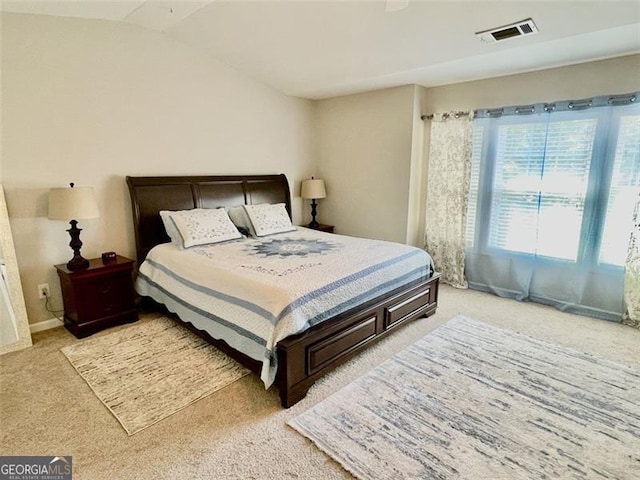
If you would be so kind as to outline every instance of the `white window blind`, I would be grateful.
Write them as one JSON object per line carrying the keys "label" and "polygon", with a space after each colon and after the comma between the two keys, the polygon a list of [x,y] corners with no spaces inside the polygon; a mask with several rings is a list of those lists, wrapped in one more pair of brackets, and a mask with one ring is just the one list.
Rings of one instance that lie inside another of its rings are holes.
{"label": "white window blind", "polygon": [[581,225],[597,120],[589,118],[577,120],[558,120],[549,123],[545,121],[501,126],[498,131],[489,237],[489,247],[576,261],[578,252]]}

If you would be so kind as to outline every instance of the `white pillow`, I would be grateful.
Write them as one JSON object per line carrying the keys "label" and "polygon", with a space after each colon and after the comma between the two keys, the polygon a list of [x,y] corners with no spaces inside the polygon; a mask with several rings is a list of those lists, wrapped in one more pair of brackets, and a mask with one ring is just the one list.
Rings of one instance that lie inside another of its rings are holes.
{"label": "white pillow", "polygon": [[169,212],[168,213],[169,218],[174,225],[179,236],[181,247],[186,248],[194,246],[217,243],[235,239],[238,239],[243,237],[232,222],[224,209],[197,209]]}
{"label": "white pillow", "polygon": [[287,232],[296,230],[292,224],[289,216],[283,203],[275,204],[243,205],[248,216],[256,236],[260,237],[277,233]]}

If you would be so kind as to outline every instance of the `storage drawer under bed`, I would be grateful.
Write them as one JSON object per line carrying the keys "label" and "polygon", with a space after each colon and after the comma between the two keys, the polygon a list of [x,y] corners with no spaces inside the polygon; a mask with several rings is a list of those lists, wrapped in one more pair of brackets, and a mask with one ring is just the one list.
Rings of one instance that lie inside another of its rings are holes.
{"label": "storage drawer under bed", "polygon": [[307,374],[311,375],[318,371],[331,362],[347,354],[376,336],[376,326],[378,315],[372,314],[346,328],[338,333],[322,340],[309,346],[307,350]]}
{"label": "storage drawer under bed", "polygon": [[386,330],[399,324],[404,320],[408,318],[427,311],[431,306],[435,304],[435,296],[433,287],[430,286],[424,290],[412,293],[395,303],[384,308],[384,329]]}
{"label": "storage drawer under bed", "polygon": [[437,296],[437,284],[413,290],[397,297],[385,305],[379,305],[372,308],[346,327],[306,346],[306,375],[313,375],[332,362],[353,352],[385,331],[402,323],[406,320],[429,312],[434,309]]}

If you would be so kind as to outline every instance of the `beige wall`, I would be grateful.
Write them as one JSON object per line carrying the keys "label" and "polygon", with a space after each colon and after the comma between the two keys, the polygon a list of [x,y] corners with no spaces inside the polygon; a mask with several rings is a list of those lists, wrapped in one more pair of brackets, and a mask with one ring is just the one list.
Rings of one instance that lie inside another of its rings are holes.
{"label": "beige wall", "polygon": [[631,92],[640,90],[640,55],[634,55],[521,74],[425,89],[423,100],[424,113],[443,112],[451,110],[468,110],[562,100],[586,98],[592,96]]}
{"label": "beige wall", "polygon": [[335,225],[337,233],[402,242],[406,242],[412,147],[413,115],[415,86],[407,86],[316,101],[315,118],[317,157],[318,161],[317,174],[327,182],[327,199],[321,200],[318,208],[320,221]]}
{"label": "beige wall", "polygon": [[37,284],[50,283],[54,308],[62,307],[58,278],[52,265],[65,262],[72,256],[65,222],[47,220],[48,188],[67,185],[71,181],[96,188],[102,218],[81,221],[84,257],[90,258],[110,249],[133,258],[134,244],[129,200],[123,176],[130,175],[286,173],[294,193],[294,221],[301,222],[301,200],[296,197],[300,180],[313,174],[314,161],[311,146],[312,102],[287,96],[250,79],[204,55],[162,35],[123,23],[42,16],[2,14],[2,172],[30,324],[52,318],[37,295]]}
{"label": "beige wall", "polygon": [[426,179],[427,169],[425,149],[429,134],[422,119],[422,104],[426,89],[414,85],[413,107],[412,114],[412,147],[410,164],[409,197],[408,201],[407,222],[406,243],[418,247],[424,247],[424,228],[425,220],[424,216],[426,197]]}

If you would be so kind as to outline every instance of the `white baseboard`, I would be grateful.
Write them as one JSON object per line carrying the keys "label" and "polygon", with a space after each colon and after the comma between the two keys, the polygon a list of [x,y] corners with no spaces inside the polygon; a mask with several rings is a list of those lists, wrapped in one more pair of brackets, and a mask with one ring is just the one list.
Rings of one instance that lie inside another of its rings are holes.
{"label": "white baseboard", "polygon": [[30,325],[30,329],[31,333],[39,332],[42,331],[58,327],[63,325],[63,322],[55,318],[43,321]]}

